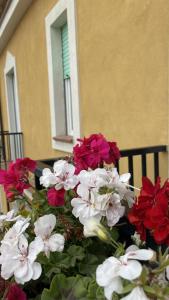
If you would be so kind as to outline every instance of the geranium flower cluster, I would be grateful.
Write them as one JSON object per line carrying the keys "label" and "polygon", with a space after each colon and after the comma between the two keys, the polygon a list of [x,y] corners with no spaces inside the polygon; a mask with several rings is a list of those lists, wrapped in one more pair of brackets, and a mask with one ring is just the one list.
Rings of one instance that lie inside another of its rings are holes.
{"label": "geranium flower cluster", "polygon": [[102,165],[104,162],[108,164],[116,164],[120,157],[120,153],[119,149],[116,144],[116,142],[111,142],[106,140],[104,136],[101,134],[93,134],[86,138],[82,139],[78,139],[79,144],[76,145],[73,150],[73,154],[74,162],[76,169],[76,173],[78,173],[82,170],[87,170],[88,168],[95,169]]}
{"label": "geranium flower cluster", "polygon": [[142,240],[147,240],[147,232],[149,231],[152,236],[157,244],[164,244],[169,245],[169,181],[167,180],[161,188],[160,183],[160,178],[158,178],[154,186],[151,181],[146,177],[143,177],[142,182],[142,188],[137,200],[128,215],[129,220],[132,224],[136,226],[136,229],[140,236]]}
{"label": "geranium flower cluster", "polygon": [[59,159],[53,166],[54,172],[52,173],[50,169],[44,169],[41,177],[40,178],[40,183],[47,188],[50,187],[47,194],[48,198],[48,203],[53,206],[60,206],[64,204],[64,195],[66,191],[76,188],[77,197],[76,197],[71,200],[71,204],[73,208],[72,212],[75,217],[78,218],[81,224],[86,225],[90,218],[96,217],[97,221],[101,219],[101,217],[106,217],[108,226],[113,227],[125,213],[125,206],[122,202],[130,207],[131,207],[134,201],[134,194],[128,187],[128,183],[130,176],[129,172],[120,176],[119,175],[116,168],[109,170],[98,168],[94,170],[83,170],[77,175],[75,175],[75,167],[67,162]]}
{"label": "geranium flower cluster", "polygon": [[129,190],[127,186],[130,175],[129,173],[119,176],[116,168],[109,170],[97,168],[98,169],[86,171],[84,170],[80,172],[78,176],[79,182],[77,189],[77,197],[72,199],[71,203],[73,207],[72,213],[83,224],[87,224],[87,220],[91,220],[89,219],[95,217],[98,219],[101,219],[101,217],[106,217],[108,227],[114,226],[125,213],[125,204],[131,206],[134,201],[134,193]]}
{"label": "geranium flower cluster", "polygon": [[25,159],[18,159],[14,162],[10,164],[8,170],[0,170],[0,184],[2,184],[6,193],[7,199],[10,201],[14,200],[18,195],[22,195],[25,189],[27,189],[31,186],[28,179],[29,177],[29,172],[34,172],[36,167],[36,162],[28,158],[23,158]]}
{"label": "geranium flower cluster", "polygon": [[48,257],[50,252],[56,252],[54,251],[62,252],[64,247],[64,237],[60,234],[51,234],[56,224],[56,217],[51,214],[40,217],[35,223],[34,232],[36,236],[33,241],[29,244],[27,239],[26,230],[30,225],[30,218],[25,218],[21,217],[16,222],[6,233],[1,241],[0,252],[1,277],[7,280],[13,276],[14,276],[16,282],[22,284],[31,280],[35,280],[39,278],[41,274],[42,270],[40,263],[36,261],[37,257],[40,252],[44,252]]}

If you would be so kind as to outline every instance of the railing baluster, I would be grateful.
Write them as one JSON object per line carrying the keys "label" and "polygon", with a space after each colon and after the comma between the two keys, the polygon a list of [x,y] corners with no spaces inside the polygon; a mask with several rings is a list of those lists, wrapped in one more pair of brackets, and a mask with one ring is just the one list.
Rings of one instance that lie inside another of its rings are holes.
{"label": "railing baluster", "polygon": [[120,170],[119,167],[119,162],[118,160],[115,166],[117,168],[118,174]]}
{"label": "railing baluster", "polygon": [[155,182],[156,180],[159,175],[159,153],[154,153],[154,178]]}
{"label": "railing baluster", "polygon": [[147,176],[147,167],[146,154],[142,154],[141,158],[142,164],[142,176]]}
{"label": "railing baluster", "polygon": [[128,159],[128,165],[129,171],[131,175],[130,182],[131,185],[134,185],[134,179],[133,164],[133,156],[129,156]]}

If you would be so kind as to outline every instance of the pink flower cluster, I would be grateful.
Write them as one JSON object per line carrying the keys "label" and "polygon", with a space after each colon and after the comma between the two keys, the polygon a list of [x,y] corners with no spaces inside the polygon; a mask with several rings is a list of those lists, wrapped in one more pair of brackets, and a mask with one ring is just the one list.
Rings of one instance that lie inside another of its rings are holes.
{"label": "pink flower cluster", "polygon": [[14,198],[18,195],[22,195],[24,190],[24,189],[28,189],[30,186],[29,179],[28,181],[29,171],[33,173],[36,167],[36,162],[28,158],[24,158],[22,159],[17,159],[16,162],[12,162],[9,166],[8,170],[0,170],[0,184],[2,184],[6,193],[7,199],[10,201],[14,200]]}
{"label": "pink flower cluster", "polygon": [[120,153],[119,149],[116,144],[116,142],[108,142],[102,134],[93,134],[86,138],[77,140],[81,143],[79,144],[78,144],[73,148],[74,162],[76,169],[76,174],[77,174],[82,170],[87,170],[88,168],[95,169],[101,166],[104,162],[108,164],[112,164],[110,163],[116,164],[120,157]]}

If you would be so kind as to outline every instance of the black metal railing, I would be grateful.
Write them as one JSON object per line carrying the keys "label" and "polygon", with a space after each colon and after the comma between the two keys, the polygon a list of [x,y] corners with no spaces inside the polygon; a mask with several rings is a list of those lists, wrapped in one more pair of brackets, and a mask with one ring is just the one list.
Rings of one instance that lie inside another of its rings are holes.
{"label": "black metal railing", "polygon": [[[141,172],[142,176],[146,176],[147,174],[147,155],[149,154],[153,155],[154,167],[153,166],[154,172],[154,182],[159,175],[159,170],[160,165],[159,158],[159,154],[165,152],[167,152],[167,146],[165,145],[158,145],[160,146],[155,146],[139,148],[124,150],[120,151],[121,155],[121,158],[127,158],[128,160],[128,170],[132,175],[130,182],[131,185],[134,185],[134,157],[139,156],[141,157]],[[120,160],[119,163],[117,165],[118,172],[120,172]]]}
{"label": "black metal railing", "polygon": [[9,162],[16,159],[17,158],[21,158],[24,156],[23,149],[23,133],[21,132],[16,132],[0,131],[0,167],[6,169],[8,165]]}
{"label": "black metal railing", "polygon": [[[160,174],[160,163],[159,154],[162,153],[167,152],[167,146],[165,145],[158,145],[160,146],[156,146],[139,148],[125,150],[121,150],[120,152],[121,154],[121,158],[119,162],[116,166],[120,173],[121,163],[123,159],[123,158],[127,158],[128,162],[128,170],[132,175],[130,182],[131,185],[134,185],[134,179],[135,175],[134,168],[134,157],[136,157],[137,156],[141,158],[141,167],[140,165],[142,177],[147,175],[147,155],[149,154],[153,156],[154,163],[153,165],[154,173],[154,177],[155,181],[156,179]],[[37,161],[37,168],[35,172],[35,184],[36,188],[41,189],[40,183],[39,182],[39,178],[42,174],[42,170],[45,168],[50,168],[51,170],[54,163],[54,162],[60,159],[65,159],[65,157],[60,157],[58,158],[46,159],[39,161]]]}

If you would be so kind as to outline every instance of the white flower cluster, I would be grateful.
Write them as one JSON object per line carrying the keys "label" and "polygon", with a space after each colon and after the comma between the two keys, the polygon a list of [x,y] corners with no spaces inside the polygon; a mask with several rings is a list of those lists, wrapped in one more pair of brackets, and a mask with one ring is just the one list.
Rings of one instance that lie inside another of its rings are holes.
{"label": "white flower cluster", "polygon": [[[99,286],[104,287],[104,293],[107,300],[111,300],[113,292],[120,294],[123,290],[122,279],[126,279],[127,280],[132,281],[136,279],[140,276],[142,271],[142,267],[141,263],[136,260],[142,260],[144,261],[152,259],[154,252],[151,250],[142,249],[138,249],[137,246],[131,246],[126,250],[126,254],[120,257],[119,259],[115,257],[110,257],[107,259],[102,264],[97,267],[96,274],[96,280]],[[142,288],[137,285],[131,292],[130,294],[125,297],[121,298],[121,300],[148,300],[148,299]]]}
{"label": "white flower cluster", "polygon": [[62,189],[63,187],[65,190],[69,190],[74,188],[78,183],[78,178],[75,174],[74,176],[75,171],[75,167],[71,164],[64,160],[57,160],[59,161],[55,162],[53,167],[54,173],[52,173],[50,169],[47,168],[43,169],[42,175],[40,178],[40,184],[47,188],[51,186],[55,186],[55,189],[58,190]]}
{"label": "white flower cluster", "polygon": [[[71,203],[73,207],[72,214],[77,218],[79,218],[80,222],[85,226],[91,219],[96,222],[102,218],[100,217],[106,217],[108,226],[113,227],[125,213],[125,207],[121,201],[127,201],[130,208],[134,201],[134,194],[128,187],[128,181],[130,177],[129,173],[124,174],[120,177],[116,168],[109,170],[98,168],[98,169],[86,171],[84,170],[79,173],[78,177],[80,182],[77,188],[77,193],[79,197],[72,199]],[[84,227],[84,233],[86,231]]]}
{"label": "white flower cluster", "polygon": [[[128,173],[119,176],[116,168],[109,170],[98,168],[94,170],[82,170],[79,175],[75,175],[75,167],[64,160],[60,160],[55,162],[53,167],[54,171],[53,174],[50,169],[44,169],[40,180],[41,185],[47,188],[53,186],[58,190],[62,188],[69,190],[77,186],[77,191],[78,197],[71,200],[71,204],[73,208],[72,213],[84,226],[84,232],[85,236],[89,236],[96,235],[96,228],[94,228],[94,223],[98,228],[101,217],[106,217],[108,226],[113,227],[125,213],[125,207],[121,201],[126,201],[131,208],[134,202],[134,194],[128,187],[128,182],[130,178],[130,174]],[[92,225],[93,231],[91,228],[90,223]]]}
{"label": "white flower cluster", "polygon": [[60,234],[51,234],[56,224],[56,217],[51,214],[40,217],[35,223],[35,227],[34,231],[36,235],[35,239],[29,244],[28,243],[26,231],[30,224],[30,218],[23,218],[16,221],[16,222],[8,231],[1,242],[0,251],[1,276],[6,280],[13,276],[15,277],[15,282],[23,284],[31,280],[31,279],[35,280],[39,278],[41,274],[42,270],[40,263],[36,262],[37,257],[39,253],[44,251],[47,256],[49,256],[50,251],[52,252],[56,251],[61,252],[64,247],[64,237]]}

